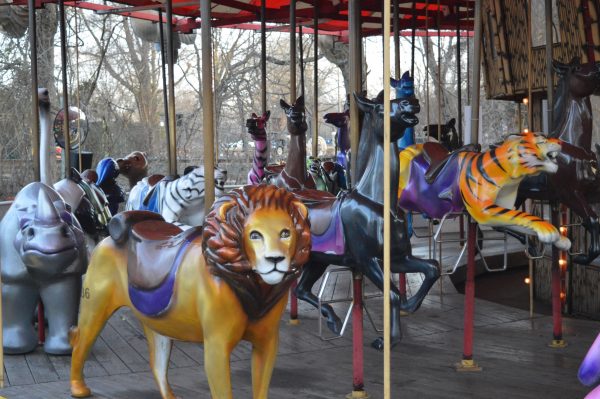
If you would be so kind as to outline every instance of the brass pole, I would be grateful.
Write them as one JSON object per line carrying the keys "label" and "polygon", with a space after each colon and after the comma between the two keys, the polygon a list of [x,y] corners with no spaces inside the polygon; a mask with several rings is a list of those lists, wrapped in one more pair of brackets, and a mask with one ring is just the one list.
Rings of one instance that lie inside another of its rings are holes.
{"label": "brass pole", "polygon": [[390,46],[390,0],[384,0],[383,27],[384,58],[383,63],[384,97],[384,166],[383,171],[384,193],[384,206],[383,210],[384,222],[384,251],[383,255],[384,283],[384,291],[383,295],[384,309],[384,399],[391,399],[390,373],[391,347],[390,330],[390,262],[391,248],[390,244],[391,226],[391,222],[390,218],[391,212],[391,182],[390,159],[391,154],[390,119]]}
{"label": "brass pole", "polygon": [[260,59],[261,65],[261,100],[262,114],[266,113],[267,109],[266,77],[267,73],[266,66],[266,0],[261,0],[261,28],[260,32],[261,36],[261,55]]}
{"label": "brass pole", "polygon": [[63,94],[63,118],[64,116],[63,124],[64,146],[65,147],[62,155],[64,163],[64,174],[66,178],[70,177],[71,156],[70,152],[71,144],[69,126],[69,109],[68,92],[67,69],[67,55],[66,32],[65,11],[64,0],[59,0],[58,4],[59,10],[60,35],[61,47],[62,86]]}
{"label": "brass pole", "polygon": [[[437,100],[438,114],[438,136],[441,140],[441,103],[442,95],[441,72],[441,39],[440,26],[441,22],[440,15],[440,0],[437,0],[437,16],[436,21],[438,37],[437,44],[438,44],[437,53],[438,57],[437,64],[437,76],[438,96]],[[440,279],[440,287],[442,284],[443,279]]]}
{"label": "brass pole", "polygon": [[319,88],[318,81],[318,14],[319,16],[318,2],[314,2],[314,70],[313,81],[314,94],[313,107],[313,126],[312,153],[314,157],[318,157],[318,127],[319,123],[318,110]]}
{"label": "brass pole", "polygon": [[415,54],[415,48],[417,20],[416,11],[416,0],[413,0],[412,5],[412,24],[411,47],[411,76],[414,80],[414,74]]}
{"label": "brass pole", "polygon": [[458,127],[459,143],[462,144],[463,140],[462,101],[462,90],[461,67],[461,54],[460,31],[460,5],[456,5],[456,35],[457,39],[456,54],[457,80],[457,105]]}
{"label": "brass pole", "polygon": [[80,90],[79,63],[79,45],[78,26],[78,22],[77,18],[78,14],[78,9],[74,7],[74,17],[75,37],[76,69],[75,68],[76,76],[76,92],[77,114],[77,125],[78,157],[78,169],[80,173],[83,172],[82,158],[81,125],[81,113]]}
{"label": "brass pole", "polygon": [[[39,128],[40,124],[39,113],[38,81],[37,56],[37,34],[35,0],[28,0],[29,28],[30,50],[31,76],[32,117],[31,135],[32,141],[32,153],[34,180],[41,181],[40,144],[40,133]],[[0,373],[3,373],[3,368],[0,368]],[[1,338],[1,330],[0,335]]]}
{"label": "brass pole", "polygon": [[[395,78],[400,80],[401,76],[401,72],[400,67],[401,69],[400,58],[400,45],[399,12],[399,3],[398,5],[399,0],[393,0],[394,11],[393,16],[393,27],[394,39],[395,73]],[[389,84],[386,82],[384,82],[384,85]]]}
{"label": "brass pole", "polygon": [[[169,173],[171,175],[177,175],[177,156],[175,104],[174,85],[174,58],[173,35],[173,27],[172,0],[167,0],[166,3],[167,32],[167,53],[168,75],[168,118],[169,128],[168,130],[169,138],[167,143],[168,147]],[[203,56],[203,64],[204,62],[204,54]]]}
{"label": "brass pole", "polygon": [[[529,0],[527,12],[528,20],[528,26],[527,30],[528,36],[528,104],[527,102],[528,110],[528,127],[529,131],[533,131],[533,116],[532,107],[533,103],[532,94],[532,39],[531,12],[532,11],[531,4],[531,0]],[[529,310],[530,318],[533,318],[534,310],[534,268],[535,264],[533,259],[528,259],[529,285]],[[533,215],[534,205],[533,200],[528,200],[531,204],[531,212]]]}
{"label": "brass pole", "polygon": [[532,0],[529,0],[528,5],[528,105],[528,129],[533,132],[533,110],[532,87],[532,76],[533,72],[532,65],[532,35],[531,14],[532,10],[531,3]]}
{"label": "brass pole", "polygon": [[212,65],[212,48],[211,25],[211,0],[200,0],[201,10],[201,33],[202,55],[202,81],[203,103],[203,125],[204,147],[205,204],[205,212],[208,213],[214,201],[214,192],[215,188],[214,175],[214,130],[213,117],[214,113],[213,92]]}
{"label": "brass pole", "polygon": [[290,96],[293,103],[297,99],[296,75],[296,65],[297,61],[296,52],[297,48],[296,43],[296,0],[291,0],[290,3]]}
{"label": "brass pole", "polygon": [[350,103],[350,128],[351,150],[351,171],[350,176],[352,185],[356,184],[356,170],[358,153],[359,135],[359,110],[355,99],[352,93],[359,93],[362,89],[361,62],[362,64],[361,51],[361,34],[360,11],[360,0],[349,0],[349,7],[348,12],[349,16],[349,40],[350,54],[349,58],[350,66],[350,91],[349,95]]}
{"label": "brass pole", "polygon": [[429,70],[430,63],[429,52],[429,0],[426,1],[425,20],[425,36],[424,34],[425,42],[426,68],[425,79],[426,105],[427,103],[426,112],[426,124],[427,128],[426,137],[426,142],[429,137],[430,133],[430,103],[429,80],[430,75]]}

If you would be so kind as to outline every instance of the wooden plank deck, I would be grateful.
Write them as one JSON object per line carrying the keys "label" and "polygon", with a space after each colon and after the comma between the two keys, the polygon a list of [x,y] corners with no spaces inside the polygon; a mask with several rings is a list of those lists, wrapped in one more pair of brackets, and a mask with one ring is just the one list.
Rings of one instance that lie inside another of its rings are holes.
{"label": "wooden plank deck", "polygon": [[[464,297],[456,292],[449,279],[445,278],[442,297],[437,283],[418,312],[402,319],[403,340],[392,352],[392,397],[397,398],[558,398],[582,398],[590,390],[577,382],[576,373],[582,358],[600,330],[600,323],[586,320],[565,318],[564,323],[565,338],[570,345],[563,349],[550,349],[546,344],[551,340],[552,322],[550,317],[537,314],[532,320],[525,311],[482,300],[476,300],[474,358],[484,371],[476,373],[457,373],[452,366],[461,359]],[[342,398],[352,390],[352,360],[351,325],[343,338],[325,342],[319,338],[317,312],[306,304],[300,303],[300,326],[288,326],[286,313],[282,321],[279,354],[270,389],[270,397],[278,399],[299,398],[307,399]],[[138,323],[129,311],[124,309],[113,316],[97,341],[86,364],[85,373],[96,399],[161,399],[149,368],[146,340]],[[68,398],[70,357],[47,356],[39,347],[34,353],[23,356],[5,356],[6,388],[0,390],[0,395],[10,399],[31,399]],[[209,398],[208,385],[203,369],[203,350],[201,345],[179,342],[174,347],[170,365],[169,378],[176,394],[182,398]],[[365,318],[365,387],[372,398],[382,398],[382,354],[369,347],[369,343],[378,336]],[[246,343],[235,349],[231,361],[234,398],[251,398],[250,346]],[[328,300],[347,296],[350,289],[350,274],[333,274],[325,291]],[[367,304],[377,324],[381,325],[382,301],[380,297],[367,300]],[[422,280],[419,276],[410,276],[410,290],[415,291]],[[334,305],[341,318],[349,304],[340,303]],[[414,252],[426,255],[426,248],[417,244]],[[368,294],[377,292],[375,288],[367,284],[364,291]],[[449,247],[443,255],[450,257],[453,250]]]}

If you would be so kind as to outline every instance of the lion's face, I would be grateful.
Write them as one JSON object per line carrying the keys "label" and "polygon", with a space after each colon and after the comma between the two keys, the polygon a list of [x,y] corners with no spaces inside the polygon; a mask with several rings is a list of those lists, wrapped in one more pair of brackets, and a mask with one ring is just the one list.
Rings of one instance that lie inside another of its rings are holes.
{"label": "lion's face", "polygon": [[280,209],[273,210],[265,209],[259,209],[249,216],[243,230],[243,244],[249,262],[255,272],[259,274],[263,281],[271,286],[280,283],[285,275],[290,271],[292,258],[298,239],[298,233],[290,216]]}
{"label": "lion's face", "polygon": [[274,186],[260,185],[245,187],[233,190],[217,200],[205,219],[203,237],[203,252],[215,274],[224,273],[239,273],[241,281],[248,283],[255,280],[244,277],[253,274],[268,285],[275,285],[291,279],[300,272],[300,268],[308,259],[310,252],[310,228],[306,207],[290,193]]}

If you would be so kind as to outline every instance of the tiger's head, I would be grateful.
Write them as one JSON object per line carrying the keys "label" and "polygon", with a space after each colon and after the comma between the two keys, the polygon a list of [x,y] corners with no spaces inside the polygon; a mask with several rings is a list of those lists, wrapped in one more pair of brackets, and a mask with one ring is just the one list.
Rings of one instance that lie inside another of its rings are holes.
{"label": "tiger's head", "polygon": [[[529,132],[528,133],[514,134],[507,137],[503,144],[497,147],[496,151],[497,157],[504,148],[509,155],[509,161],[515,166],[512,170],[513,178],[517,178],[527,175],[536,175],[543,172],[554,173],[558,170],[558,165],[557,160],[561,150],[561,141],[553,138],[547,138],[544,134]],[[516,153],[518,156],[510,156],[510,153]]]}

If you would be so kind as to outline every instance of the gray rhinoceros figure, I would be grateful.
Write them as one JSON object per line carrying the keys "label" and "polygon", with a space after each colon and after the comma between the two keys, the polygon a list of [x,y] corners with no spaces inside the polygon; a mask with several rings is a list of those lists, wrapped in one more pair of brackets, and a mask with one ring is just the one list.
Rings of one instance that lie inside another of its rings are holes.
{"label": "gray rhinoceros figure", "polygon": [[3,338],[4,353],[13,354],[27,353],[34,350],[38,342],[37,336],[32,324],[32,319],[38,299],[42,300],[48,322],[48,331],[43,349],[50,354],[68,354],[72,351],[68,338],[69,328],[76,324],[81,290],[81,275],[86,271],[88,260],[83,231],[79,223],[61,197],[54,189],[40,182],[34,182],[24,187],[17,195],[12,205],[0,223],[0,260],[2,284]]}

